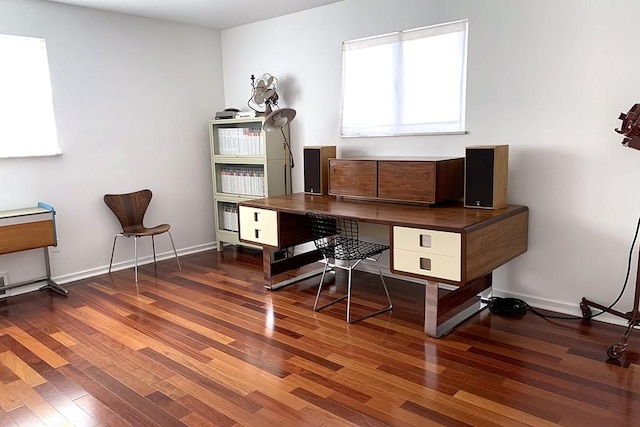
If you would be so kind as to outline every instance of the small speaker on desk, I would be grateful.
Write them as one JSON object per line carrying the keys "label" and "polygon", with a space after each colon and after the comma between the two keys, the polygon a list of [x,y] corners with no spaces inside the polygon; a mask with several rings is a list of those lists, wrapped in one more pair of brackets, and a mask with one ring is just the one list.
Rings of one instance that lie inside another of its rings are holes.
{"label": "small speaker on desk", "polygon": [[336,157],[336,146],[308,146],[303,148],[304,156],[304,193],[314,195],[328,195],[328,159]]}
{"label": "small speaker on desk", "polygon": [[466,146],[464,206],[472,208],[499,209],[507,207],[508,179],[508,145],[488,145],[484,146]]}

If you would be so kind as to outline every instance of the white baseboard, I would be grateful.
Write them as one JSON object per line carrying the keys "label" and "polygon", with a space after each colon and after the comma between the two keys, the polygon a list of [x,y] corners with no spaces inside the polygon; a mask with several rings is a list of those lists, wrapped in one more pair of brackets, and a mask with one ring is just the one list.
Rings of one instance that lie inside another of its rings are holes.
{"label": "white baseboard", "polygon": [[[100,267],[77,272],[71,274],[53,277],[52,278],[57,284],[63,284],[92,277],[103,274],[108,273],[109,268],[108,264]],[[217,248],[217,244],[213,242],[205,244],[177,250],[178,256],[182,256],[210,250]],[[112,264],[112,271],[117,271],[134,267],[134,259]],[[172,250],[167,252],[155,254],[158,261],[169,259],[174,259],[174,254]],[[138,259],[138,266],[153,263],[153,256],[149,255]]]}

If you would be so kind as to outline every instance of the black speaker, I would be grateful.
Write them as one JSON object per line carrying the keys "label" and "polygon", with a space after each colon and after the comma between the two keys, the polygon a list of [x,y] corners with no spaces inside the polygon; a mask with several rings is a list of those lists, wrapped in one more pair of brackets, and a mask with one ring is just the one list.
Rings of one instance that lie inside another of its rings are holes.
{"label": "black speaker", "polygon": [[308,146],[303,148],[304,172],[304,191],[306,194],[321,195],[328,195],[328,159],[336,157],[336,146]]}
{"label": "black speaker", "polygon": [[464,206],[473,208],[500,209],[507,206],[508,154],[508,145],[496,145],[492,146],[466,146]]}

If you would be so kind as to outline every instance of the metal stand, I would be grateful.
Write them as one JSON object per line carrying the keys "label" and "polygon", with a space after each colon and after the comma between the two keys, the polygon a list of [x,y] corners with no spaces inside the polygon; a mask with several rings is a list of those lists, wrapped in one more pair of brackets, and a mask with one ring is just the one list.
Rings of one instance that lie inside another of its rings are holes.
{"label": "metal stand", "polygon": [[582,317],[587,320],[592,318],[592,312],[590,307],[594,307],[598,309],[624,319],[628,321],[628,325],[619,342],[608,347],[607,354],[611,359],[618,359],[627,348],[629,337],[633,331],[635,326],[640,325],[640,313],[639,309],[640,303],[640,256],[638,262],[638,269],[637,271],[633,310],[626,313],[621,312],[583,298],[580,304],[580,308],[582,312]]}
{"label": "metal stand", "polygon": [[285,194],[293,194],[292,183],[292,169],[294,166],[293,156],[290,145],[283,128],[280,128],[283,138],[283,146],[284,168],[284,178]]}
{"label": "metal stand", "polygon": [[46,272],[46,276],[40,278],[19,283],[12,284],[4,287],[0,288],[0,291],[6,291],[6,290],[20,287],[44,281],[48,282],[38,290],[49,290],[63,296],[68,296],[68,291],[63,287],[51,279],[50,261],[49,258],[48,247],[44,247],[45,260]]}

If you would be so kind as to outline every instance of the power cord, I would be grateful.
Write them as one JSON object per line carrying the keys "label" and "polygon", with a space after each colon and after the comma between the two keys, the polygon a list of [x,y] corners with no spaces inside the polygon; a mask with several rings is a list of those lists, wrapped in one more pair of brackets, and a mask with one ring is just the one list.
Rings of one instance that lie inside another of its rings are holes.
{"label": "power cord", "polygon": [[524,316],[528,310],[529,311],[543,318],[551,319],[570,320],[582,320],[582,317],[572,316],[560,316],[544,314],[532,307],[523,300],[515,298],[492,297],[482,301],[486,302],[490,311],[495,314],[507,316]]}
{"label": "power cord", "polygon": [[[490,311],[495,314],[509,316],[523,316],[528,310],[541,317],[548,319],[571,320],[584,320],[583,317],[575,316],[560,316],[543,314],[532,307],[527,303],[521,299],[513,298],[493,297],[481,300],[487,304]],[[621,299],[627,287],[631,269],[633,252],[640,229],[640,217],[637,223],[634,237],[629,252],[627,269],[625,279],[621,290],[618,296],[608,307],[609,310],[614,307]],[[601,315],[606,312],[604,310],[592,315],[591,314],[590,319]]]}

